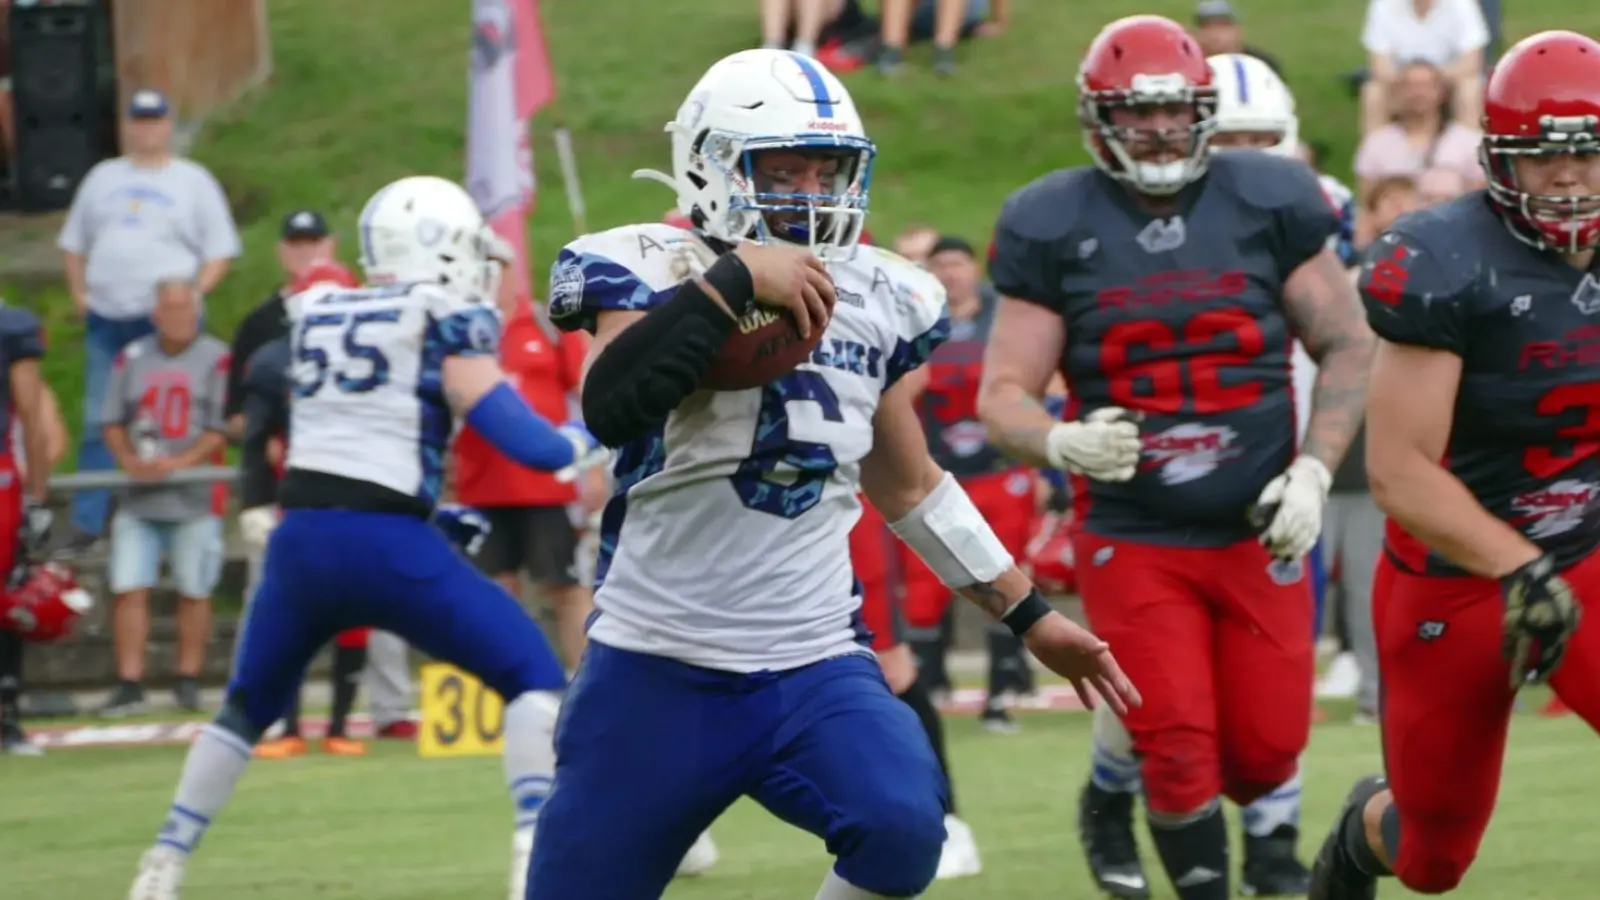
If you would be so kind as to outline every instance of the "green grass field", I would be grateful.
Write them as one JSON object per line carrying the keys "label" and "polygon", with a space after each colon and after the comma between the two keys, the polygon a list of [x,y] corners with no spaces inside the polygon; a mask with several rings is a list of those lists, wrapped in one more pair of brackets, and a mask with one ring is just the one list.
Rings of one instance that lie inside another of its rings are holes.
{"label": "green grass field", "polygon": [[[197,900],[283,900],[312,896],[329,900],[448,900],[502,896],[510,821],[497,759],[419,760],[407,748],[389,745],[366,759],[308,758],[254,765],[192,864],[185,896]],[[7,900],[85,900],[120,896],[163,816],[181,763],[182,750],[169,749],[61,750],[39,760],[0,757],[0,833]],[[985,873],[975,879],[937,884],[927,896],[936,900],[1049,900],[1093,896],[1073,832],[1075,795],[1085,775],[1089,717],[1080,713],[1027,715],[1020,735],[998,736],[980,731],[969,717],[950,724],[959,800],[983,850]],[[1594,896],[1593,803],[1600,804],[1593,734],[1573,718],[1551,721],[1524,714],[1515,727],[1499,811],[1476,866],[1455,896],[1461,900],[1573,900]],[[709,875],[671,887],[670,900],[779,900],[811,897],[828,863],[820,842],[771,818],[753,804],[742,804],[713,828],[723,859]],[[1314,848],[1352,781],[1378,765],[1377,732],[1368,726],[1318,725],[1307,761],[1307,852]],[[1384,897],[1412,896],[1392,881],[1383,888]],[[1157,898],[1173,897],[1160,877]],[[1147,849],[1152,877],[1160,872]]]}
{"label": "green grass field", "polygon": [[[311,204],[327,210],[348,239],[361,204],[384,182],[408,174],[462,174],[470,19],[465,4],[427,0],[340,0],[336,16],[324,0],[275,0],[269,5],[276,72],[270,85],[208,122],[192,154],[213,169],[231,191],[247,254],[208,304],[208,326],[223,336],[278,282],[272,249],[278,217],[292,207]],[[1133,6],[1113,0],[1015,0],[1014,25],[1006,34],[964,47],[962,72],[954,82],[935,79],[927,69],[926,48],[912,54],[908,72],[890,82],[867,70],[846,79],[881,150],[873,190],[871,229],[886,237],[912,222],[928,222],[981,242],[1006,194],[1046,170],[1085,161],[1075,117],[1074,76],[1081,50],[1101,24],[1133,12],[1159,12],[1186,19],[1194,4],[1185,0],[1152,0]],[[574,237],[548,130],[559,121],[574,131],[591,230],[658,217],[672,202],[664,188],[627,177],[635,167],[667,165],[664,124],[710,61],[757,42],[756,4],[750,0],[708,0],[690,6],[618,0],[543,3],[549,45],[560,83],[559,101],[535,125],[540,198],[530,235],[537,283],[561,244]],[[1333,173],[1342,174],[1355,146],[1355,107],[1338,75],[1363,61],[1358,41],[1364,4],[1354,0],[1242,1],[1237,3],[1252,42],[1281,55],[1299,101],[1303,136],[1330,144]],[[40,310],[49,318],[53,347],[48,373],[75,425],[82,367],[74,347],[80,335],[63,292],[47,289],[8,298]],[[1576,0],[1507,4],[1507,33],[1514,37],[1557,26],[1589,32],[1600,30],[1600,6]]]}

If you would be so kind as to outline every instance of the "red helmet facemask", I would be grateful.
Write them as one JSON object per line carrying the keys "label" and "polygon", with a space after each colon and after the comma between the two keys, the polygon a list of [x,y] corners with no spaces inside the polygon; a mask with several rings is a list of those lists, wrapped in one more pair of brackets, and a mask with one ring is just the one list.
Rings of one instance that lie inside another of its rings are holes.
{"label": "red helmet facemask", "polygon": [[1532,193],[1519,182],[1516,160],[1564,156],[1591,160],[1600,154],[1600,42],[1572,32],[1550,31],[1531,36],[1509,49],[1490,73],[1485,92],[1484,136],[1480,152],[1490,198],[1503,222],[1517,238],[1537,248],[1573,254],[1600,246],[1600,184],[1585,184],[1579,193]]}
{"label": "red helmet facemask", "polygon": [[290,294],[299,293],[319,284],[329,283],[348,288],[360,287],[360,282],[348,268],[334,260],[320,260],[309,265],[294,278],[290,285]]}
{"label": "red helmet facemask", "polygon": [[[1178,23],[1163,17],[1146,15],[1124,18],[1105,27],[1091,44],[1078,73],[1079,115],[1084,128],[1086,145],[1097,166],[1110,175],[1149,196],[1171,196],[1203,175],[1207,166],[1209,141],[1215,130],[1216,96],[1209,65],[1201,48]],[[1188,121],[1161,128],[1120,125],[1115,121],[1118,109],[1192,111]],[[1140,158],[1162,150],[1181,153],[1180,158],[1166,162]]]}
{"label": "red helmet facemask", "polygon": [[50,642],[69,635],[75,622],[93,607],[92,596],[80,587],[72,570],[57,561],[28,566],[17,586],[0,593],[0,627],[13,631],[32,642]]}

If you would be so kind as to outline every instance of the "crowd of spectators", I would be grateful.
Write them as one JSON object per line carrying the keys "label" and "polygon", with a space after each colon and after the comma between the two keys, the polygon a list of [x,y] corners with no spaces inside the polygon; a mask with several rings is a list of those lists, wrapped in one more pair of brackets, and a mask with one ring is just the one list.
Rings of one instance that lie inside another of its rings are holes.
{"label": "crowd of spectators", "polygon": [[933,71],[945,77],[956,72],[956,46],[965,39],[1001,34],[1011,21],[1011,0],[881,0],[876,16],[869,14],[858,0],[761,0],[761,45],[768,48],[786,47],[817,59],[839,75],[872,63],[886,76],[901,70],[908,45],[925,40],[933,44]]}

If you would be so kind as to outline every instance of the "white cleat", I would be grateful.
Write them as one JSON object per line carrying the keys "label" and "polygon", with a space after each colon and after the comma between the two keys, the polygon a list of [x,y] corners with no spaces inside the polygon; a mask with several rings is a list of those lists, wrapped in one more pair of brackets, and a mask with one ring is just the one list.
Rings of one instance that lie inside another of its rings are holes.
{"label": "white cleat", "polygon": [[524,900],[527,890],[527,878],[534,841],[535,828],[531,827],[519,827],[514,832],[512,846],[510,877],[509,881],[508,900]]}
{"label": "white cleat", "polygon": [[719,859],[719,852],[708,830],[702,833],[691,847],[679,865],[676,874],[685,877],[695,877],[703,874],[713,867]]}
{"label": "white cleat", "polygon": [[138,874],[127,896],[128,900],[178,900],[186,869],[186,856],[167,846],[158,846],[149,850],[141,857]]}
{"label": "white cleat", "polygon": [[947,834],[935,876],[936,880],[947,880],[976,876],[982,872],[980,856],[971,827],[954,815],[947,815],[944,820]]}

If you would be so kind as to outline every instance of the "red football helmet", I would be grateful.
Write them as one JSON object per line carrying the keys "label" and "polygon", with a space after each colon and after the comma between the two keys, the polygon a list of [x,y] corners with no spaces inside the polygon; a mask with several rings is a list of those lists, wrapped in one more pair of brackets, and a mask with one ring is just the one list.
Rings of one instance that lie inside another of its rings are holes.
{"label": "red football helmet", "polygon": [[19,633],[24,639],[35,642],[50,642],[70,634],[74,623],[94,606],[91,594],[79,587],[74,571],[59,562],[48,562],[29,566],[19,585],[0,594],[0,626]]}
{"label": "red football helmet", "polygon": [[[1568,193],[1554,193],[1547,187],[1540,192],[1524,189],[1517,172],[1517,158],[1571,156],[1579,159],[1600,160],[1600,41],[1569,31],[1547,31],[1525,39],[1508,50],[1491,71],[1485,91],[1484,136],[1480,154],[1491,199],[1505,225],[1520,239],[1536,248],[1574,254],[1600,245],[1600,179],[1575,178]],[[1600,163],[1589,169],[1600,173]]]}
{"label": "red football helmet", "polygon": [[289,294],[299,293],[319,284],[329,283],[348,288],[360,287],[360,282],[349,269],[336,260],[327,259],[313,262],[300,272],[290,283]]}
{"label": "red football helmet", "polygon": [[1041,518],[1027,547],[1025,568],[1039,591],[1045,595],[1058,596],[1073,593],[1076,589],[1075,557],[1071,537],[1072,515],[1047,514]]}
{"label": "red football helmet", "polygon": [[[1149,196],[1172,195],[1202,175],[1207,167],[1209,137],[1214,133],[1217,100],[1209,65],[1198,43],[1176,22],[1159,16],[1143,15],[1120,19],[1106,26],[1091,43],[1078,74],[1079,114],[1090,156],[1104,172]],[[1118,124],[1117,110],[1140,110],[1153,115],[1148,124]],[[1183,158],[1171,159],[1175,147]]]}

